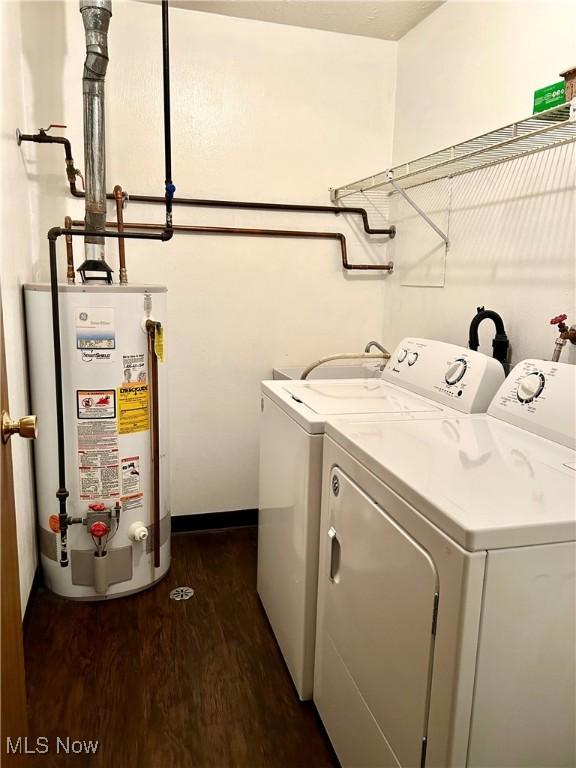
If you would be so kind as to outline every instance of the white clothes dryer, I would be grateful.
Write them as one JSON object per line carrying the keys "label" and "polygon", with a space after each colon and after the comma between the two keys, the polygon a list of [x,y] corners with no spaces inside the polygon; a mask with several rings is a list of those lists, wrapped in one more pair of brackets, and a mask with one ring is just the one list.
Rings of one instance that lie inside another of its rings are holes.
{"label": "white clothes dryer", "polygon": [[496,394],[486,415],[448,415],[435,419],[385,421],[376,416],[327,422],[325,437],[314,693],[314,700],[343,768],[411,768],[415,766],[537,768],[567,768],[576,764],[576,528],[575,415],[576,367],[565,364],[528,359],[515,368]]}

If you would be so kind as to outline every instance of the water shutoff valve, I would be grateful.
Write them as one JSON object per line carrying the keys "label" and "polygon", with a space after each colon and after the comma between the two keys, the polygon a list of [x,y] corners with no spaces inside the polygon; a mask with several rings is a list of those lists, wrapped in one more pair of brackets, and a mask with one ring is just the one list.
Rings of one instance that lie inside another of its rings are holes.
{"label": "water shutoff valve", "polygon": [[572,344],[576,344],[576,325],[567,326],[565,322],[567,319],[567,314],[560,314],[550,320],[550,324],[558,327],[560,338],[564,341],[569,340]]}
{"label": "water shutoff valve", "polygon": [[148,529],[144,523],[140,521],[138,521],[132,524],[131,524],[128,530],[128,535],[130,539],[137,542],[144,541],[148,538],[149,534]]}

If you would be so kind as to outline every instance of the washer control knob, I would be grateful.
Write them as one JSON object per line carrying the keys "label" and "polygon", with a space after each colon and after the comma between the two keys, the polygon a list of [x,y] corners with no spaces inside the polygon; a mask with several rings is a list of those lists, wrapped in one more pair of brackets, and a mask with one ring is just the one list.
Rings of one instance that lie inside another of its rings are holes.
{"label": "washer control knob", "polygon": [[407,361],[409,366],[410,366],[414,365],[418,358],[418,353],[416,352],[409,352],[407,356]]}
{"label": "washer control knob", "polygon": [[531,402],[541,394],[545,384],[545,378],[542,373],[535,371],[522,378],[518,384],[517,395],[518,400],[522,403],[527,403]]}
{"label": "washer control knob", "polygon": [[409,352],[405,349],[401,349],[398,353],[397,357],[397,361],[400,363],[404,362]]}
{"label": "washer control knob", "polygon": [[462,358],[458,358],[450,364],[445,374],[445,380],[448,385],[453,385],[460,381],[463,377],[467,369],[467,361]]}

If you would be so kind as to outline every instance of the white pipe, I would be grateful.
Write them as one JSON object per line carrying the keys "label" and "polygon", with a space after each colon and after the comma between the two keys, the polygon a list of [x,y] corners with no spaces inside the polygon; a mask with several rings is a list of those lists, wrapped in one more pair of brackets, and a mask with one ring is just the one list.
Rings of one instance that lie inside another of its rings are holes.
{"label": "white pipe", "polygon": [[389,354],[377,353],[342,353],[324,357],[319,359],[307,367],[301,374],[301,380],[305,380],[312,371],[319,366],[332,361],[344,359],[383,359],[387,360],[391,357]]}

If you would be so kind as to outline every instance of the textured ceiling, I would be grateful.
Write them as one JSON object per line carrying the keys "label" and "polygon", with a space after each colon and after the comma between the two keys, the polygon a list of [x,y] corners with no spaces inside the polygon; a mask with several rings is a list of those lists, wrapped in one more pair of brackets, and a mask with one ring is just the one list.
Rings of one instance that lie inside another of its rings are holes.
{"label": "textured ceiling", "polygon": [[443,4],[444,0],[171,0],[171,6],[193,10],[296,26],[377,38],[388,40],[398,40],[427,16]]}

